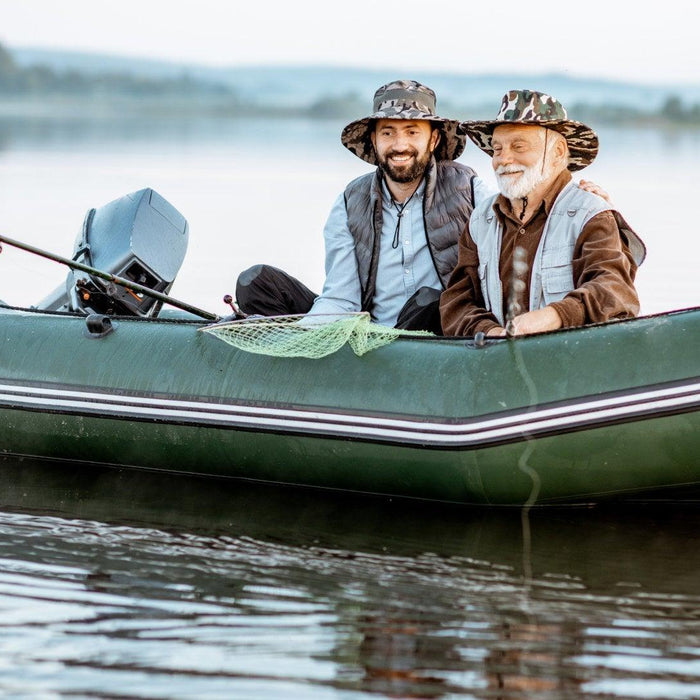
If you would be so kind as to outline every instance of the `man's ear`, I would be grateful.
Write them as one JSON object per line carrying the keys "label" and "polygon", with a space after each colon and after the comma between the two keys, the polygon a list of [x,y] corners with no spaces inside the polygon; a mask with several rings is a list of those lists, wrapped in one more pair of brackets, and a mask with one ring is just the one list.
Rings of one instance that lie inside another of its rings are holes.
{"label": "man's ear", "polygon": [[558,161],[562,161],[568,163],[569,153],[568,145],[564,137],[563,139],[557,139],[555,146],[555,153]]}
{"label": "man's ear", "polygon": [[376,134],[374,128],[370,133],[370,138],[372,146],[376,153]]}
{"label": "man's ear", "polygon": [[430,150],[432,154],[437,147],[442,137],[442,131],[438,127],[434,127],[431,134],[430,146]]}

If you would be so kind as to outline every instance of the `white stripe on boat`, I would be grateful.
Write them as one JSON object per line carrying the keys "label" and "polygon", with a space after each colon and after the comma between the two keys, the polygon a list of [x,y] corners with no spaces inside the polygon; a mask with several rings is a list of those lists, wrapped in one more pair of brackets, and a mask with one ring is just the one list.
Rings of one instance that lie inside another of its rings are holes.
{"label": "white stripe on boat", "polygon": [[120,419],[131,419],[200,426],[211,426],[351,438],[374,441],[407,443],[438,447],[477,447],[481,445],[522,439],[662,415],[685,412],[700,408],[700,381],[688,384],[638,391],[595,399],[589,397],[546,408],[524,408],[504,414],[472,419],[446,418],[442,421],[296,409],[130,396],[108,393],[0,384],[0,407]]}

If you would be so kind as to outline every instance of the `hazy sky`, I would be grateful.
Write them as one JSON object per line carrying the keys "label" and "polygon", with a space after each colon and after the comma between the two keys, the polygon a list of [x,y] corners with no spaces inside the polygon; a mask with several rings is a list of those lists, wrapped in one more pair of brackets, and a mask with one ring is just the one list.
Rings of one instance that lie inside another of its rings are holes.
{"label": "hazy sky", "polygon": [[0,42],[10,46],[35,46],[107,52],[178,61],[219,65],[283,63],[290,64],[332,63],[341,65],[396,69],[408,73],[412,70],[438,70],[468,72],[552,72],[645,82],[700,83],[700,3],[695,0],[668,0],[643,4],[626,0],[590,0],[583,2],[538,3],[510,0],[434,0],[430,3],[411,0],[196,0],[187,4],[162,0],[0,0]]}

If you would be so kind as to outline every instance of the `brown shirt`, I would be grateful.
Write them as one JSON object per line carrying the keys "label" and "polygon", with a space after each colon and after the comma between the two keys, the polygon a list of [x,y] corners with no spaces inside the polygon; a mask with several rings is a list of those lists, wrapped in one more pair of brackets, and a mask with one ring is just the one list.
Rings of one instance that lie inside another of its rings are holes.
{"label": "brown shirt", "polygon": [[[637,316],[639,309],[639,300],[633,283],[637,268],[611,211],[605,211],[593,217],[587,222],[577,240],[572,260],[575,289],[560,301],[551,304],[561,318],[563,327],[571,327],[614,319]],[[468,225],[460,237],[458,263],[441,298],[440,307],[443,332],[447,335],[473,335],[480,331],[486,332],[500,325],[494,315],[486,310],[478,275],[478,250],[470,235]],[[535,256],[546,221],[557,196],[571,179],[570,171],[564,171],[555,180],[545,194],[543,201],[529,221],[521,222],[518,211],[513,212],[509,200],[499,194],[493,207],[502,227],[502,242],[499,271],[503,287],[504,308],[509,302],[513,255],[516,245],[524,248],[528,271],[532,270]],[[519,296],[526,312],[529,300],[530,272],[525,277],[526,290]],[[507,316],[507,307],[502,312]]]}

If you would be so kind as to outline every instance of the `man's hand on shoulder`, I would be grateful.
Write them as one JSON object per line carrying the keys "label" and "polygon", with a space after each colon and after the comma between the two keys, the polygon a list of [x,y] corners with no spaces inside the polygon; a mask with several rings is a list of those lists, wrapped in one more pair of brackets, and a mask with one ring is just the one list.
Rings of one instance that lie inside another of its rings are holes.
{"label": "man's hand on shoulder", "polygon": [[612,205],[612,201],[608,193],[602,188],[592,181],[581,179],[578,184],[579,188],[596,195],[599,196],[607,202]]}

